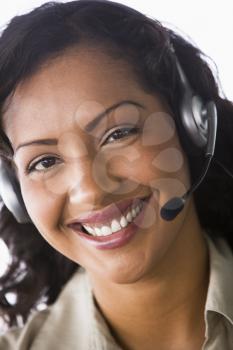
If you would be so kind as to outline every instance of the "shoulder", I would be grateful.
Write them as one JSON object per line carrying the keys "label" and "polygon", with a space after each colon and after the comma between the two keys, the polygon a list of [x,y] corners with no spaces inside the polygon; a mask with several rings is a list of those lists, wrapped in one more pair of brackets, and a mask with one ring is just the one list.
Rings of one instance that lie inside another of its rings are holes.
{"label": "shoulder", "polygon": [[16,327],[11,329],[7,332],[4,335],[0,336],[0,349],[9,350],[28,350],[36,336],[40,330],[47,318],[49,314],[49,309],[47,309],[39,312],[37,312],[32,316],[31,316],[27,322],[24,327]]}
{"label": "shoulder", "polygon": [[[9,350],[27,350],[32,348],[41,349],[42,343],[45,347],[49,341],[50,333],[56,326],[56,332],[57,336],[63,332],[64,325],[66,321],[70,316],[71,310],[73,310],[75,301],[75,287],[78,287],[76,291],[79,295],[80,288],[83,284],[84,278],[83,271],[79,271],[73,275],[63,288],[58,298],[54,303],[42,311],[38,311],[31,315],[24,326],[12,328],[4,334],[0,336],[0,349]],[[40,346],[35,345],[39,342]]]}
{"label": "shoulder", "polygon": [[[207,315],[212,313],[212,317],[218,317],[221,322],[225,324],[226,323],[229,325],[230,333],[232,333],[233,328],[233,297],[232,293],[233,287],[233,253],[231,245],[227,241],[227,240],[221,237],[215,238],[214,239],[207,236],[206,237],[209,249],[209,256],[210,268],[209,283],[206,302],[205,309],[206,316],[206,320],[208,320]],[[209,327],[215,327],[214,321],[210,321]]]}
{"label": "shoulder", "polygon": [[216,237],[211,237],[211,235],[205,234],[206,241],[209,249],[210,254],[210,258],[219,260],[226,261],[226,259],[229,263],[233,263],[233,249],[230,245],[226,238],[220,236]]}

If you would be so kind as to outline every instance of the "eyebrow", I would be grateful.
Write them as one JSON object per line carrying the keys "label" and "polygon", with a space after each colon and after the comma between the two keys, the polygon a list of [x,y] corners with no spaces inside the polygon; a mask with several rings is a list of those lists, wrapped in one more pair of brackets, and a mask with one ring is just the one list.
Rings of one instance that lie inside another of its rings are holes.
{"label": "eyebrow", "polygon": [[[93,130],[99,123],[104,117],[108,116],[110,112],[122,106],[129,105],[129,104],[137,106],[137,107],[145,109],[145,106],[135,101],[129,100],[125,100],[117,103],[111,106],[96,116],[95,119],[88,123],[85,128],[85,131],[89,132]],[[29,141],[18,145],[15,151],[15,153],[21,148],[33,145],[57,145],[58,142],[57,139],[36,139],[38,140]]]}

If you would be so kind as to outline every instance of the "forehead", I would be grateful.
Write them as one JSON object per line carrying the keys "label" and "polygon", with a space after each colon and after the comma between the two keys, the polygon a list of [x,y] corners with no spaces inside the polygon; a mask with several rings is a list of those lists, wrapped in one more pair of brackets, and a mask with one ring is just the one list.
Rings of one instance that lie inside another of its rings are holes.
{"label": "forehead", "polygon": [[[132,69],[127,63],[122,60],[116,60],[99,50],[82,49],[68,52],[44,64],[33,76],[19,84],[3,117],[3,125],[6,132],[10,139],[17,142],[18,134],[22,138],[24,133],[28,134],[28,127],[31,126],[31,138],[34,132],[38,133],[39,128],[44,128],[46,122],[46,127],[62,128],[72,122],[75,114],[80,105],[90,102],[91,110],[95,114],[106,108],[112,103],[130,96],[139,97],[141,90]],[[82,118],[80,115],[80,123],[82,123]],[[84,118],[88,118],[85,114]]]}

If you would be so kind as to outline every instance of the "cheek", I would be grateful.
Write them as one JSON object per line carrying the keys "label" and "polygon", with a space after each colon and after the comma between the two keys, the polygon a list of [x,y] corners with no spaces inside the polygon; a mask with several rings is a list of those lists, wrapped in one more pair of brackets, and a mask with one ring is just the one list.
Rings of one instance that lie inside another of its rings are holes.
{"label": "cheek", "polygon": [[21,182],[21,188],[24,201],[25,205],[30,216],[37,229],[42,233],[55,229],[59,215],[60,211],[61,204],[61,200],[58,195],[53,194],[47,190],[43,184],[43,183],[27,180]]}
{"label": "cheek", "polygon": [[[158,189],[164,195],[164,202],[166,197],[173,196],[182,196],[189,186],[189,172],[187,164],[187,159],[182,150],[177,139],[172,139],[171,141],[159,146],[143,146],[139,143],[125,149],[123,154],[116,155],[112,154],[112,158],[109,164],[109,173],[120,178],[128,178],[139,187],[142,185],[148,186],[153,190]],[[135,190],[137,191],[136,185]]]}
{"label": "cheek", "polygon": [[80,255],[78,246],[75,246],[74,252],[76,253],[72,254],[72,248],[75,242],[71,243],[70,239],[62,232],[59,226],[60,220],[62,216],[63,200],[62,196],[53,194],[45,188],[42,184],[36,183],[27,182],[23,182],[22,186],[22,191],[25,195],[23,196],[26,207],[31,218],[34,224],[41,235],[53,248],[70,259],[77,262],[78,262],[76,257]]}

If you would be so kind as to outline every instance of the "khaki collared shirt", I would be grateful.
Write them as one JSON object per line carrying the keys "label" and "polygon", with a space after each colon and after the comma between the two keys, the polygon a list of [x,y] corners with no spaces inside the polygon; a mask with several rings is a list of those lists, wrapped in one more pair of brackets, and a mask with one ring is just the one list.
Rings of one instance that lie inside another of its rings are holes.
{"label": "khaki collared shirt", "polygon": [[[50,350],[54,349],[59,350],[121,350],[112,337],[105,321],[95,306],[92,295],[90,282],[84,269],[80,268],[65,286],[56,302],[46,309],[35,314],[31,317],[23,328],[16,328],[11,330],[4,335],[0,337],[0,350]],[[210,278],[205,309],[205,322],[206,326],[205,341],[201,350],[233,350],[233,255],[230,248],[222,238],[215,241],[205,236],[209,248],[210,256]]]}

